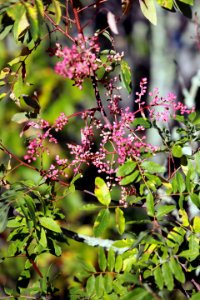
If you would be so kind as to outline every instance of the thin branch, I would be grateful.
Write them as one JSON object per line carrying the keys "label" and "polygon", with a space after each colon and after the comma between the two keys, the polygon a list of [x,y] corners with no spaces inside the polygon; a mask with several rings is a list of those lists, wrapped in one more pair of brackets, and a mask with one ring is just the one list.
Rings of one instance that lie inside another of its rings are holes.
{"label": "thin branch", "polygon": [[47,20],[50,21],[50,22],[56,29],[57,30],[59,31],[73,42],[74,42],[74,39],[65,31],[58,25],[57,25],[53,19],[45,12],[44,11],[44,15]]}

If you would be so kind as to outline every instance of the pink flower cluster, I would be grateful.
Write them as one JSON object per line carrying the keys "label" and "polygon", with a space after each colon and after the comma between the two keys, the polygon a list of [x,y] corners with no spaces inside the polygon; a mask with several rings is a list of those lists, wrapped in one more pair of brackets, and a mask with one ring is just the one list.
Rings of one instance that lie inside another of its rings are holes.
{"label": "pink flower cluster", "polygon": [[[52,143],[56,144],[58,143],[57,139],[53,135],[53,129],[57,132],[63,130],[63,127],[68,123],[68,119],[64,113],[61,113],[59,117],[57,118],[52,126],[46,121],[40,118],[37,122],[29,121],[27,128],[31,127],[37,130],[35,137],[29,141],[27,148],[27,152],[23,158],[29,163],[37,160],[37,158],[42,158],[42,156],[45,152],[48,156],[50,154],[48,146],[48,143]],[[67,159],[60,159],[59,155],[56,155],[55,160],[55,164],[51,165],[48,171],[43,171],[42,174],[45,178],[53,179],[51,180],[56,180],[61,175],[66,177],[67,176],[63,170],[65,167],[66,169]]]}
{"label": "pink flower cluster", "polygon": [[55,55],[61,59],[55,66],[55,72],[63,77],[68,78],[74,80],[76,86],[82,89],[82,85],[85,79],[95,75],[95,73],[98,69],[102,68],[109,73],[113,69],[112,64],[120,62],[124,54],[122,52],[121,54],[117,53],[107,55],[105,62],[101,61],[100,56],[100,48],[97,41],[97,36],[93,36],[89,38],[83,36],[79,34],[71,48],[67,47],[62,48],[60,44],[56,44],[57,50],[56,48]]}
{"label": "pink flower cluster", "polygon": [[100,51],[99,47],[97,43],[97,37],[95,36],[89,39],[85,38],[83,39],[82,35],[78,35],[78,36],[75,40],[76,43],[70,48],[66,47],[65,46],[62,50],[61,45],[57,44],[57,50],[55,54],[58,57],[62,59],[62,61],[58,62],[55,67],[55,72],[60,75],[67,78],[71,79],[75,81],[75,85],[81,89],[84,79],[90,76],[93,76],[98,67],[98,63],[96,54]]}
{"label": "pink flower cluster", "polygon": [[177,103],[176,96],[174,93],[168,93],[167,97],[160,97],[158,88],[154,88],[153,92],[149,92],[149,95],[152,99],[147,107],[144,101],[142,101],[142,97],[146,94],[147,90],[147,78],[143,78],[140,83],[140,87],[141,91],[136,93],[137,98],[134,102],[138,104],[138,110],[145,119],[146,117],[144,111],[147,110],[149,114],[149,118],[151,121],[155,120],[157,121],[168,122],[170,118],[171,117],[175,117],[177,113],[180,113],[181,115],[188,114],[192,113],[194,110],[194,108],[190,109],[182,103],[180,102]]}
{"label": "pink flower cluster", "polygon": [[[177,112],[183,114],[193,112],[180,102],[176,103],[176,97],[173,93],[169,93],[166,98],[159,97],[158,88],[148,95],[153,99],[147,106],[142,99],[147,90],[146,86],[147,82],[146,78],[142,79],[140,85],[141,91],[137,95],[136,103],[138,104],[138,110],[132,113],[129,108],[120,108],[119,103],[121,99],[116,84],[116,80],[114,77],[106,87],[108,99],[108,109],[110,113],[110,120],[100,119],[96,117],[96,109],[89,110],[82,113],[82,118],[86,125],[81,129],[80,136],[81,140],[80,144],[66,144],[72,156],[71,160],[63,159],[56,155],[54,162],[47,171],[43,171],[42,175],[47,179],[57,180],[61,175],[66,177],[65,168],[72,168],[75,173],[81,172],[83,164],[89,165],[93,165],[97,168],[99,173],[103,172],[107,174],[109,180],[112,181],[115,177],[116,169],[128,159],[137,159],[147,152],[155,153],[160,149],[146,142],[145,130],[144,126],[139,124],[136,128],[132,125],[135,119],[135,115],[140,113],[143,118],[146,118],[145,113],[149,113],[149,119],[152,120],[167,122],[172,114],[173,117]],[[39,130],[37,136],[29,142],[27,149],[27,154],[23,157],[29,163],[36,160],[44,152],[48,153],[47,143],[57,143],[57,139],[53,136],[55,132],[63,130],[64,126],[68,123],[68,118],[62,112],[51,127],[46,120],[39,120],[37,123],[29,121],[29,125]],[[157,107],[161,108],[157,112]]]}
{"label": "pink flower cluster", "polygon": [[[140,137],[136,134],[139,129],[133,129],[132,123],[134,119],[134,113],[129,111],[129,108],[124,109],[126,110],[121,109],[120,113],[115,119],[112,124],[105,124],[88,115],[88,119],[91,117],[90,126],[86,126],[84,130],[84,137],[81,144],[77,145],[67,144],[71,154],[74,158],[70,164],[77,173],[84,162],[86,165],[92,164],[97,167],[99,173],[103,172],[107,173],[110,179],[115,176],[114,175],[119,164],[123,164],[128,158],[139,157],[142,152],[149,152],[147,151],[155,152],[157,148],[145,142],[146,136]],[[100,140],[97,146],[98,150],[94,151],[94,138],[98,133]]]}

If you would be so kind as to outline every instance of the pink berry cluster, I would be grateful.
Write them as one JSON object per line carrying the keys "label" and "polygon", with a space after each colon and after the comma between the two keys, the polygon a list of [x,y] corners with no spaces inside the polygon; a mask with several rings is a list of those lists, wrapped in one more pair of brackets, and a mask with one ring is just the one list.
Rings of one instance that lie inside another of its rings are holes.
{"label": "pink berry cluster", "polygon": [[144,111],[147,110],[149,114],[149,118],[151,121],[155,120],[157,121],[168,122],[171,117],[175,117],[177,113],[183,115],[192,113],[194,110],[194,108],[190,109],[182,103],[181,102],[177,102],[177,98],[175,94],[171,92],[169,93],[168,93],[167,97],[160,97],[158,88],[154,88],[153,92],[149,92],[149,95],[151,99],[149,105],[145,107],[145,103],[146,102],[142,101],[142,96],[146,95],[147,89],[147,79],[143,78],[140,83],[140,87],[141,89],[140,93],[136,93],[137,97],[138,97],[135,102],[138,104],[140,112],[144,114]]}
{"label": "pink berry cluster", "polygon": [[[139,124],[136,128],[132,125],[135,119],[135,115],[140,113],[143,118],[146,118],[145,114],[148,114],[151,121],[157,121],[168,122],[171,115],[175,116],[177,112],[183,114],[192,112],[194,110],[190,110],[180,102],[176,103],[176,97],[173,93],[169,93],[165,98],[159,97],[159,92],[157,88],[149,95],[152,99],[149,105],[146,105],[142,98],[147,91],[147,78],[142,78],[140,85],[141,91],[136,94],[136,102],[138,106],[138,110],[134,112],[130,111],[129,107],[121,108],[120,103],[121,97],[116,82],[116,78],[112,78],[106,86],[107,91],[106,95],[109,97],[107,107],[109,114],[106,119],[102,119],[96,116],[97,112],[95,109],[86,111],[82,113],[82,119],[85,124],[80,133],[80,144],[68,144],[66,145],[71,155],[71,159],[61,159],[58,155],[54,158],[54,162],[47,171],[43,171],[42,175],[47,179],[57,180],[61,176],[67,176],[64,171],[67,168],[72,168],[75,174],[82,171],[83,165],[93,165],[97,168],[99,173],[106,173],[111,183],[114,179],[117,168],[121,165],[128,159],[140,159],[142,155],[149,152],[153,154],[160,150],[157,147],[146,142],[145,130],[144,126]],[[23,157],[29,163],[33,162],[39,157],[41,157],[43,152],[49,153],[47,143],[57,143],[57,139],[54,136],[53,132],[61,131],[68,122],[67,116],[62,112],[51,127],[46,120],[39,120],[37,123],[29,122],[29,126],[39,129],[37,136],[30,141],[27,148],[27,154]],[[158,111],[155,109],[159,107]]]}
{"label": "pink berry cluster", "polygon": [[97,43],[97,37],[95,36],[89,39],[84,37],[80,34],[75,40],[75,44],[70,48],[66,47],[62,48],[58,43],[57,46],[57,50],[55,54],[58,57],[63,59],[57,63],[55,67],[55,72],[60,75],[67,78],[71,79],[75,81],[75,85],[81,89],[84,79],[90,77],[88,76],[93,76],[98,67],[97,57],[96,54],[100,51],[99,47]]}
{"label": "pink berry cluster", "polygon": [[[62,112],[58,118],[57,118],[52,126],[46,120],[40,119],[36,122],[31,121],[27,125],[27,129],[31,127],[37,130],[36,136],[29,141],[27,148],[27,152],[24,158],[28,163],[31,163],[39,158],[43,158],[42,157],[45,152],[48,156],[50,153],[48,146],[48,142],[49,143],[57,144],[58,143],[57,139],[53,136],[53,131],[57,132],[63,130],[63,128],[68,122],[67,116]],[[55,164],[51,165],[48,171],[43,171],[42,174],[44,178],[50,178],[55,181],[61,175],[66,177],[66,173],[62,169],[66,167],[67,159],[60,159],[59,155],[56,155],[55,160]]]}
{"label": "pink berry cluster", "polygon": [[116,54],[111,54],[107,55],[105,63],[100,60],[100,48],[98,44],[98,36],[93,36],[89,38],[83,36],[79,34],[71,48],[67,47],[62,48],[60,44],[56,44],[57,49],[54,51],[56,56],[62,60],[55,65],[55,72],[63,77],[68,78],[75,81],[74,85],[82,89],[82,85],[85,79],[95,75],[97,70],[101,68],[108,72],[112,71],[112,64],[117,63],[121,60],[124,54],[114,53]]}

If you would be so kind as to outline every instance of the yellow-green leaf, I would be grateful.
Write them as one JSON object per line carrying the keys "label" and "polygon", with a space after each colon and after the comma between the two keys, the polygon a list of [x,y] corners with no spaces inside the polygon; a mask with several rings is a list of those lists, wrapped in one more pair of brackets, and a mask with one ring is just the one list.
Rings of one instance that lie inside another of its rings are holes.
{"label": "yellow-green leaf", "polygon": [[193,222],[193,228],[195,233],[200,233],[200,216],[195,216]]}
{"label": "yellow-green leaf", "polygon": [[60,233],[62,232],[60,227],[56,222],[56,221],[49,217],[40,217],[40,219],[39,220],[41,225],[46,228],[50,230],[55,232]]}
{"label": "yellow-green leaf", "polygon": [[173,0],[157,0],[157,3],[161,6],[163,7],[171,10],[173,6]]}
{"label": "yellow-green leaf", "polygon": [[52,0],[52,3],[54,7],[55,13],[55,23],[58,24],[60,23],[62,13],[61,11],[61,7],[59,1],[55,0]]}
{"label": "yellow-green leaf", "polygon": [[115,210],[116,222],[116,226],[118,230],[118,232],[122,235],[125,229],[125,222],[124,213],[118,206]]}
{"label": "yellow-green leaf", "polygon": [[94,190],[95,195],[100,203],[107,206],[109,205],[111,201],[111,197],[109,189],[107,185],[103,179],[99,177],[96,177],[95,182],[95,192]]}
{"label": "yellow-green leaf", "polygon": [[155,4],[154,0],[139,0],[141,10],[144,16],[154,25],[158,24],[157,23],[157,17]]}

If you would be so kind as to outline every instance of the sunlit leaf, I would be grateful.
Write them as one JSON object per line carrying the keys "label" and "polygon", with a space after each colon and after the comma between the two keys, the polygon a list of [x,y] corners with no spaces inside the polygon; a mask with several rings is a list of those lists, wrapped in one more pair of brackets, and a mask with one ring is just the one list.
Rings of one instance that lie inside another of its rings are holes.
{"label": "sunlit leaf", "polygon": [[173,5],[173,0],[156,0],[158,4],[165,8],[170,9],[172,9]]}
{"label": "sunlit leaf", "polygon": [[97,196],[98,201],[104,205],[108,206],[109,205],[111,201],[111,197],[109,189],[107,185],[103,179],[99,177],[96,177],[95,180],[95,191],[94,191],[96,198]]}
{"label": "sunlit leaf", "polygon": [[144,16],[154,25],[158,24],[157,23],[157,16],[156,12],[155,1],[153,0],[139,0],[141,10]]}
{"label": "sunlit leaf", "polygon": [[172,150],[172,154],[173,156],[178,158],[182,157],[183,153],[182,151],[182,147],[179,145],[173,145]]}
{"label": "sunlit leaf", "polygon": [[200,216],[195,216],[193,220],[193,228],[195,233],[200,233]]}
{"label": "sunlit leaf", "polygon": [[53,6],[54,6],[55,14],[55,23],[58,24],[60,23],[62,13],[60,3],[58,0],[52,0]]}
{"label": "sunlit leaf", "polygon": [[55,232],[60,233],[62,232],[60,227],[56,222],[56,221],[49,217],[40,217],[39,220],[41,225],[46,228],[50,230]]}

